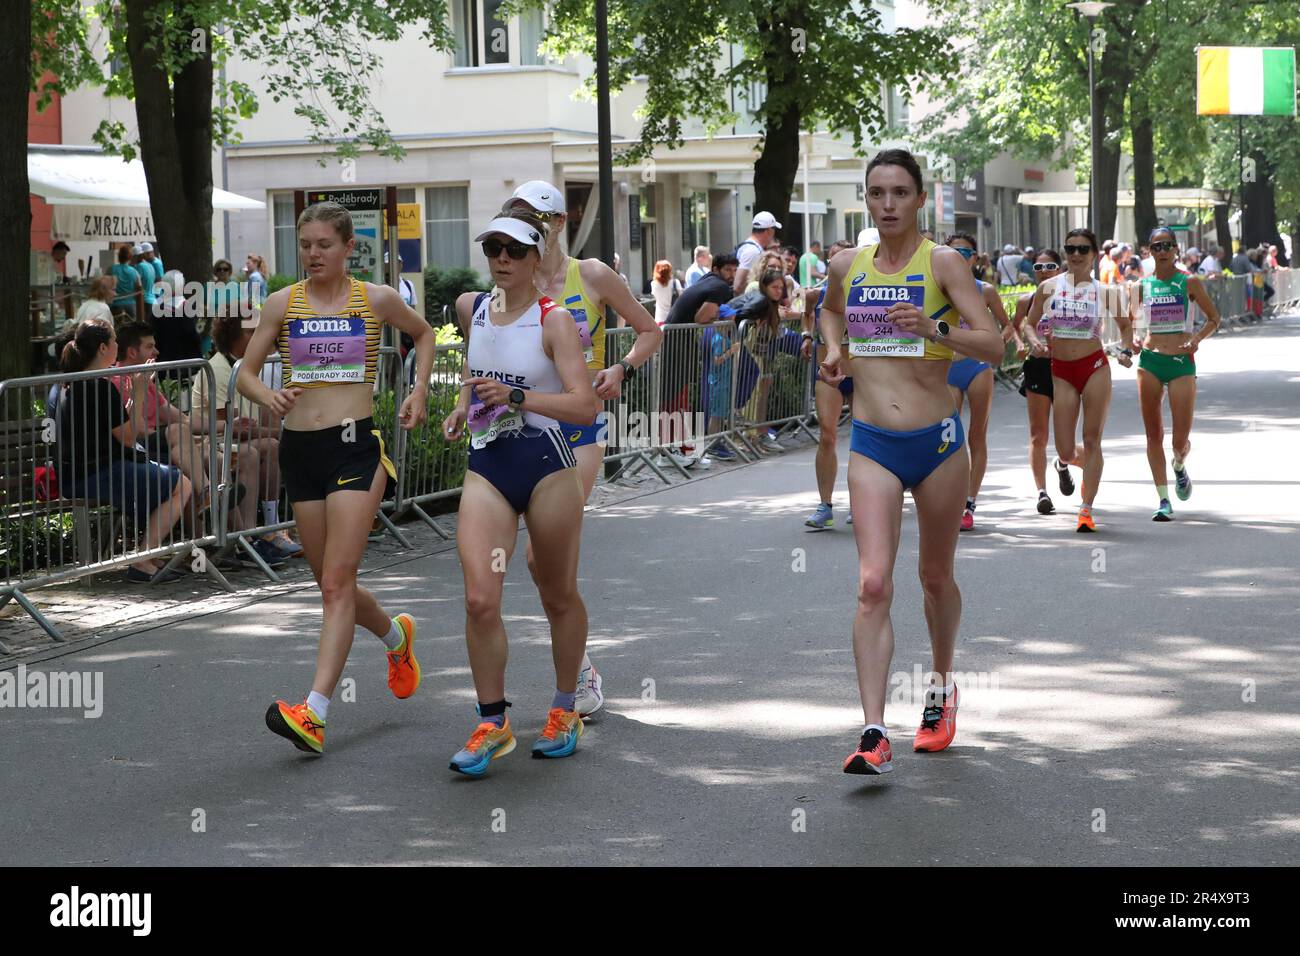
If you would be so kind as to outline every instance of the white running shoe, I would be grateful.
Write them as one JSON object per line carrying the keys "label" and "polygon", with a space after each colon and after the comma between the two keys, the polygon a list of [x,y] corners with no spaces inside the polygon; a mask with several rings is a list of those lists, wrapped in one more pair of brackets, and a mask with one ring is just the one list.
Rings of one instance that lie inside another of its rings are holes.
{"label": "white running shoe", "polygon": [[603,681],[593,664],[580,671],[575,702],[575,709],[580,716],[585,717],[592,715],[603,706],[604,698],[601,690]]}

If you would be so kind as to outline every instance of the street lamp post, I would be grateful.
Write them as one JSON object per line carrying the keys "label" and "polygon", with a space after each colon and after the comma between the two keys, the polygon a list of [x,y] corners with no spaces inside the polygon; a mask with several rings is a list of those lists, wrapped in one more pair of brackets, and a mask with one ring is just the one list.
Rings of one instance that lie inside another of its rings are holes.
{"label": "street lamp post", "polygon": [[1083,0],[1065,4],[1089,20],[1090,28],[1087,44],[1089,96],[1090,102],[1090,155],[1089,204],[1090,228],[1096,233],[1099,228],[1098,201],[1098,174],[1097,170],[1100,151],[1100,127],[1095,94],[1094,44],[1092,36],[1092,27],[1103,11],[1115,4],[1099,0]]}
{"label": "street lamp post", "polygon": [[615,254],[615,211],[613,205],[612,144],[609,80],[609,58],[607,0],[596,0],[595,9],[597,44],[597,63],[598,157],[598,189],[600,213],[600,259],[612,268]]}

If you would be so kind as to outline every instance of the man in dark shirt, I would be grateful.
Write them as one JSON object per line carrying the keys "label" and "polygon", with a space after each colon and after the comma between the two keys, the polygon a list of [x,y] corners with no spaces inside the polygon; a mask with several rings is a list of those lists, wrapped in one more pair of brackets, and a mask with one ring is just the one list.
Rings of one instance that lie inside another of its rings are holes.
{"label": "man in dark shirt", "polygon": [[730,253],[720,253],[714,256],[711,271],[683,290],[670,310],[666,324],[708,324],[718,317],[718,307],[734,298],[733,283],[738,263],[737,257]]}

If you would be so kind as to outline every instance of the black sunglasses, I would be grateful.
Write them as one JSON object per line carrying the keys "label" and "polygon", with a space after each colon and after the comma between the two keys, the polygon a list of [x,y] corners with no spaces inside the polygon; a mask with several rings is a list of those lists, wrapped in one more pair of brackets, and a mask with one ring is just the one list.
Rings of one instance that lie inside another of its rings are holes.
{"label": "black sunglasses", "polygon": [[1092,245],[1079,245],[1067,244],[1062,247],[1066,254],[1085,255],[1093,251]]}
{"label": "black sunglasses", "polygon": [[510,258],[516,260],[523,260],[534,246],[523,242],[515,241],[508,243],[504,243],[499,240],[490,238],[482,242],[482,248],[486,257],[490,259],[498,257],[504,248]]}
{"label": "black sunglasses", "polygon": [[1177,243],[1169,241],[1159,241],[1151,244],[1149,248],[1153,252],[1164,252],[1178,249]]}
{"label": "black sunglasses", "polygon": [[1044,263],[1033,263],[1033,270],[1036,272],[1050,271],[1059,270],[1060,266],[1054,262],[1048,262]]}

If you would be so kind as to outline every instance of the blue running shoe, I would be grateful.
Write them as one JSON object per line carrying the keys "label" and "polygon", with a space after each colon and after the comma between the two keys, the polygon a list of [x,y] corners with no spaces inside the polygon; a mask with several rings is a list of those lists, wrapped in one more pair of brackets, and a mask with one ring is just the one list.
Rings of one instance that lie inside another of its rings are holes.
{"label": "blue running shoe", "polygon": [[734,461],[737,457],[735,453],[729,448],[719,443],[710,450],[709,455],[716,460],[727,461]]}
{"label": "blue running shoe", "polygon": [[549,709],[547,722],[533,747],[532,754],[534,758],[552,758],[567,757],[575,751],[578,739],[583,734],[583,723],[577,711],[565,711],[559,708]]}
{"label": "blue running shoe", "polygon": [[480,723],[475,729],[464,748],[456,753],[451,759],[449,769],[459,773],[471,776],[481,776],[485,774],[491,762],[512,752],[515,748],[516,742],[507,717],[504,724],[500,727],[491,722]]}
{"label": "blue running shoe", "polygon": [[817,531],[825,530],[833,528],[834,523],[832,507],[822,502],[818,507],[814,513],[805,521],[805,526]]}
{"label": "blue running shoe", "polygon": [[1168,499],[1161,498],[1159,507],[1152,516],[1152,520],[1158,522],[1168,522],[1174,520],[1171,503]]}
{"label": "blue running shoe", "polygon": [[1185,466],[1180,469],[1175,465],[1174,470],[1176,479],[1175,490],[1178,498],[1182,501],[1187,501],[1190,497],[1193,488],[1193,484]]}

